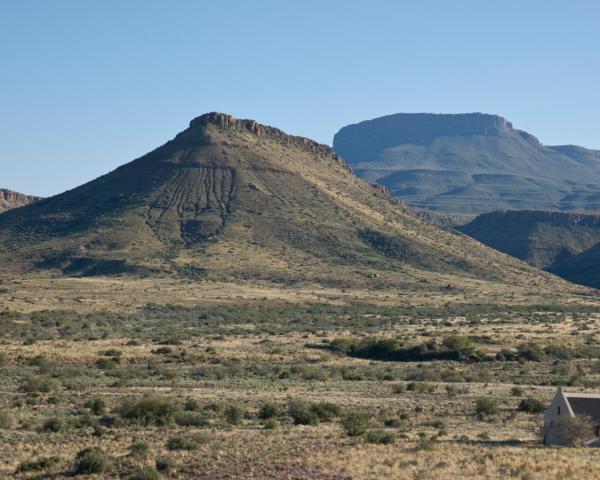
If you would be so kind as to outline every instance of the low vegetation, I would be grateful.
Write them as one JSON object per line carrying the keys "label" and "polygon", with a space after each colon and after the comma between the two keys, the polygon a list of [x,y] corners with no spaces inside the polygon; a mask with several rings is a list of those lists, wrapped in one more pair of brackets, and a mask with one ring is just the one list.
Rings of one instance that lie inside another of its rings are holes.
{"label": "low vegetation", "polygon": [[[584,310],[566,311],[561,309],[497,311],[485,307],[453,313],[442,308],[414,310],[413,316],[405,308],[314,306],[287,309],[267,304],[261,323],[257,311],[248,308],[249,324],[241,311],[219,306],[207,314],[204,310],[153,306],[121,320],[97,314],[71,318],[69,314],[3,315],[14,327],[1,343],[0,453],[10,452],[0,469],[6,477],[71,479],[75,475],[130,479],[189,478],[189,472],[205,472],[206,478],[243,478],[251,467],[257,479],[276,478],[283,472],[293,478],[426,478],[432,470],[439,478],[462,476],[499,477],[522,476],[553,478],[555,461],[540,447],[542,414],[559,384],[575,390],[600,388],[600,369],[593,350],[600,335],[600,317]],[[574,458],[555,450],[563,463],[576,472],[596,472],[595,459],[583,451]],[[565,427],[566,444],[579,445],[572,428]],[[32,446],[15,451],[14,444]],[[108,368],[98,359],[106,359],[113,365]]]}

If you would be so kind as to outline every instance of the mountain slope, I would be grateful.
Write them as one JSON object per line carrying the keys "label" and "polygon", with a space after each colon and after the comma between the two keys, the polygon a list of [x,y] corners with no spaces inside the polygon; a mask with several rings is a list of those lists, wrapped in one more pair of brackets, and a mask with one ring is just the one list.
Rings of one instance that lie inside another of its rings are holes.
{"label": "mountain slope", "polygon": [[588,214],[547,211],[496,211],[480,215],[466,225],[455,227],[460,231],[495,249],[531,263],[541,268],[551,269],[600,242],[600,214]]}
{"label": "mountain slope", "polygon": [[385,185],[393,195],[402,198],[411,207],[454,213],[478,214],[497,209],[600,210],[600,152],[573,146],[546,147],[530,134],[513,128],[511,123],[499,116],[474,113],[470,114],[396,114],[344,127],[334,136],[334,149],[345,158],[357,174],[369,181]]}
{"label": "mountain slope", "polygon": [[16,192],[6,189],[0,189],[0,213],[11,209],[16,208],[27,205],[36,201],[40,200],[40,197],[26,195],[21,193]]}
{"label": "mountain slope", "polygon": [[558,262],[548,270],[562,277],[572,282],[596,288],[600,288],[600,242],[578,254]]}
{"label": "mountain slope", "polygon": [[198,278],[270,281],[284,283],[311,282],[332,285],[368,286],[381,285],[432,287],[471,280],[529,285],[559,281],[518,261],[494,251],[462,235],[419,220],[381,190],[357,178],[332,149],[304,138],[289,136],[279,130],[248,120],[237,120],[225,114],[212,113],[193,119],[189,128],[164,145],[146,155],[76,189],[0,216],[0,268],[2,272],[47,271],[80,276],[127,274],[180,275]]}

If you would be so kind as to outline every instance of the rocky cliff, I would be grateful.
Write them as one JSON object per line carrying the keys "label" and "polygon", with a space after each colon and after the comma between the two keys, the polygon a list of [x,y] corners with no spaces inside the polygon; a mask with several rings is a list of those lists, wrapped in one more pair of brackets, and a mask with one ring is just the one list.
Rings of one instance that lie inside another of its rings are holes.
{"label": "rocky cliff", "polygon": [[27,205],[33,202],[40,200],[40,197],[26,195],[21,193],[16,192],[6,189],[0,189],[0,213],[11,209]]}

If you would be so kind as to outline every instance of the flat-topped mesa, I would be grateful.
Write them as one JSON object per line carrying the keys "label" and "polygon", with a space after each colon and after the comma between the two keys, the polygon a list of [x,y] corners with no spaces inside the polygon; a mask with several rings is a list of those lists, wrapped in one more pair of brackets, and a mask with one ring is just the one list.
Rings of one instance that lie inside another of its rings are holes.
{"label": "flat-topped mesa", "polygon": [[190,122],[190,129],[198,126],[213,125],[222,128],[229,128],[240,131],[248,132],[260,136],[268,136],[289,145],[295,145],[309,150],[314,153],[325,155],[330,157],[349,171],[351,170],[344,160],[330,147],[305,137],[290,135],[277,128],[261,124],[252,119],[238,119],[228,114],[217,112],[210,112],[195,118]]}
{"label": "flat-topped mesa", "polygon": [[566,212],[550,210],[546,211],[536,210],[498,210],[479,215],[476,219],[473,220],[473,224],[489,222],[490,224],[503,225],[501,224],[511,225],[539,223],[547,223],[559,226],[576,226],[597,228],[600,227],[600,212]]}

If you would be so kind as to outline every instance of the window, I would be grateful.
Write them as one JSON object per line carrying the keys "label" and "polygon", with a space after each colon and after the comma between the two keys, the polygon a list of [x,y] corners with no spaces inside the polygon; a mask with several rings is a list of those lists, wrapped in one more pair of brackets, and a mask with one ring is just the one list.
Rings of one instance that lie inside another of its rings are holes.
{"label": "window", "polygon": [[562,414],[561,413],[561,408],[562,407],[558,406],[558,415]]}

